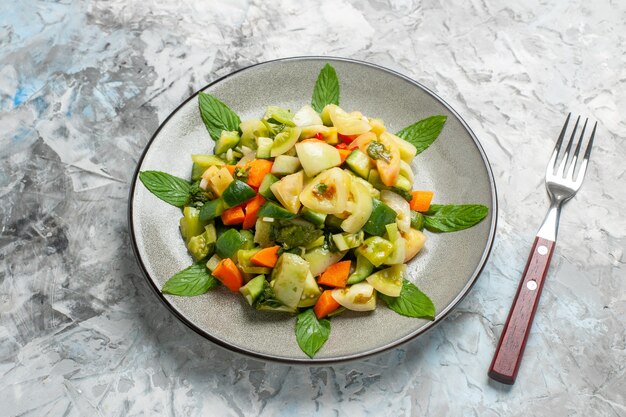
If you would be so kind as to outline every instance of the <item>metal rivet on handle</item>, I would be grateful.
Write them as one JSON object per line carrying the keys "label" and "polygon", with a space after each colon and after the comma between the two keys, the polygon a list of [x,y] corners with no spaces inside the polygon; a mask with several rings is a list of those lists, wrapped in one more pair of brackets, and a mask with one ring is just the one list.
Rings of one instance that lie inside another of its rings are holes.
{"label": "metal rivet on handle", "polygon": [[547,246],[541,245],[537,248],[538,253],[541,255],[546,255],[548,252]]}
{"label": "metal rivet on handle", "polygon": [[527,288],[532,291],[533,291],[537,289],[537,282],[535,280],[531,280],[527,282]]}

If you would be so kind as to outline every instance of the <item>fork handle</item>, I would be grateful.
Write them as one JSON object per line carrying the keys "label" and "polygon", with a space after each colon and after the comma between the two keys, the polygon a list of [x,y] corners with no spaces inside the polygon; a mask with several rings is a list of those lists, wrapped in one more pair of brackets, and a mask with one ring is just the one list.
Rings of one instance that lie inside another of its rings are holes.
{"label": "fork handle", "polygon": [[517,375],[527,340],[554,249],[555,241],[537,236],[534,242],[526,266],[510,311],[502,332],[498,345],[488,372],[489,377],[505,384],[514,384]]}

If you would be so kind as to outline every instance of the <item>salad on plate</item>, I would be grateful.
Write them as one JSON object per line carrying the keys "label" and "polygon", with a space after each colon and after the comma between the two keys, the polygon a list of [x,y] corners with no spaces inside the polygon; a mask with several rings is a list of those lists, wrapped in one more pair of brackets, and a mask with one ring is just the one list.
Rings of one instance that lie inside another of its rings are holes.
{"label": "salad on plate", "polygon": [[200,115],[214,143],[213,153],[192,155],[190,181],[157,170],[140,172],[139,178],[149,191],[162,200],[182,209],[180,224],[181,235],[194,263],[170,278],[161,289],[163,293],[178,296],[196,296],[221,286],[241,295],[246,304],[257,309],[297,315],[295,330],[297,342],[304,353],[312,358],[330,336],[330,319],[347,310],[363,312],[377,309],[378,299],[397,313],[409,317],[435,319],[435,307],[429,297],[418,289],[406,276],[407,263],[416,257],[427,241],[424,230],[439,233],[466,229],[482,221],[487,215],[487,207],[476,204],[451,205],[431,204],[434,194],[431,190],[415,190],[416,179],[411,166],[415,157],[433,143],[444,126],[447,117],[435,115],[419,121],[394,134],[387,130],[382,119],[368,117],[357,111],[347,112],[339,106],[339,82],[335,69],[327,63],[318,76],[311,101],[295,112],[276,106],[269,106],[261,118],[241,121],[237,114],[217,98],[204,92],[198,94]]}

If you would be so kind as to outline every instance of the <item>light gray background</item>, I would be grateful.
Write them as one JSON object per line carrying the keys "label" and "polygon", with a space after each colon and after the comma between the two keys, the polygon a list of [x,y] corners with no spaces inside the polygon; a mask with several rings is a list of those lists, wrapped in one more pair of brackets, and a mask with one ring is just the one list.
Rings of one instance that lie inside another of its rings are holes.
{"label": "light gray background", "polygon": [[[39,2],[30,0],[0,4],[0,415],[44,416],[139,415],[294,416],[298,415],[563,416],[626,416],[626,310],[624,252],[626,237],[624,170],[626,126],[624,122],[626,75],[625,27],[626,8],[622,2],[542,1],[400,2],[336,0],[263,2],[145,1]],[[127,188],[139,154],[159,123],[187,96],[213,79],[250,64],[279,57],[315,54],[338,55],[371,61],[406,74],[434,90],[458,110],[479,137],[491,161],[500,192],[499,230],[490,262],[470,294],[446,321],[419,339],[381,356],[333,367],[304,368],[258,362],[217,348],[173,319],[148,288],[131,254],[126,221]],[[510,389],[488,380],[486,372],[536,230],[547,205],[541,177],[557,132],[569,109],[599,120],[597,144],[585,183],[579,195],[565,207],[556,251],[517,384]]]}

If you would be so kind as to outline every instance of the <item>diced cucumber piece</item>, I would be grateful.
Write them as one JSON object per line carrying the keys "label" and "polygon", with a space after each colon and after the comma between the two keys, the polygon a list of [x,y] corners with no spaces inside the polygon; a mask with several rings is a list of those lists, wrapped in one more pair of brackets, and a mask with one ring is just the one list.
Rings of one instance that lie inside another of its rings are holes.
{"label": "diced cucumber piece", "polygon": [[285,127],[282,132],[278,133],[275,138],[271,150],[271,157],[275,157],[283,154],[292,149],[297,142],[301,133],[301,129],[297,127]]}
{"label": "diced cucumber piece", "polygon": [[215,145],[214,154],[220,154],[226,152],[231,149],[238,145],[240,141],[240,137],[238,131],[222,131],[220,137]]}
{"label": "diced cucumber piece", "polygon": [[352,171],[359,176],[365,179],[368,179],[370,171],[370,158],[364,153],[359,149],[354,149],[346,159],[345,162]]}
{"label": "diced cucumber piece", "polygon": [[272,123],[282,124],[286,126],[292,127],[296,126],[293,120],[295,114],[290,111],[292,110],[282,108],[275,106],[269,106],[265,112],[264,119]]}
{"label": "diced cucumber piece", "polygon": [[208,221],[220,216],[224,211],[227,207],[223,199],[219,198],[218,199],[210,201],[204,204],[200,210],[199,219],[204,222]]}
{"label": "diced cucumber piece", "polygon": [[241,249],[250,249],[254,248],[254,237],[253,233],[249,230],[240,230],[239,232],[244,241],[243,246],[242,244]]}
{"label": "diced cucumber piece", "polygon": [[425,218],[423,214],[416,211],[411,210],[411,227],[417,230],[423,230],[425,221]]}
{"label": "diced cucumber piece", "polygon": [[271,268],[257,266],[251,263],[251,258],[261,249],[240,249],[237,253],[237,257],[238,265],[241,270],[246,273],[259,274],[267,274],[271,272]]}
{"label": "diced cucumber piece", "polygon": [[403,278],[406,267],[405,263],[400,265],[394,265],[388,268],[378,271],[366,278],[367,282],[375,288],[380,293],[393,297],[399,297],[403,283]]}
{"label": "diced cucumber piece", "polygon": [[399,189],[410,192],[412,189],[412,183],[405,177],[400,175],[398,178],[394,187],[394,189]]}
{"label": "diced cucumber piece", "polygon": [[222,259],[216,254],[215,254],[207,261],[206,266],[210,271],[212,271],[216,269],[219,263]]}
{"label": "diced cucumber piece", "polygon": [[250,280],[247,284],[241,287],[239,291],[244,297],[248,303],[251,307],[263,292],[264,287],[266,280],[264,275],[259,275],[254,278]]}
{"label": "diced cucumber piece", "polygon": [[277,177],[270,173],[267,173],[264,177],[259,187],[259,193],[267,200],[277,200],[270,188],[272,184],[280,180]]}
{"label": "diced cucumber piece", "polygon": [[317,212],[309,209],[305,207],[300,213],[302,217],[312,223],[316,226],[320,228],[324,226],[327,215],[322,213]]}
{"label": "diced cucumber piece", "polygon": [[346,233],[336,234],[332,235],[332,239],[336,246],[340,251],[345,251],[359,246],[363,243],[364,237],[364,233],[362,230],[357,233],[353,234]]}
{"label": "diced cucumber piece", "polygon": [[256,157],[258,158],[267,159],[271,157],[271,150],[273,143],[273,139],[266,137],[260,137],[256,139],[257,143]]}
{"label": "diced cucumber piece", "polygon": [[296,217],[296,214],[292,213],[273,202],[267,201],[260,209],[257,215],[259,219],[262,218],[285,219],[292,219]]}
{"label": "diced cucumber piece", "polygon": [[188,242],[193,237],[202,234],[207,220],[201,219],[200,214],[200,210],[196,208],[187,206],[183,210],[183,216],[180,220],[180,227],[181,233],[184,239]]}
{"label": "diced cucumber piece", "polygon": [[397,224],[396,222],[385,225],[385,227],[389,241],[393,242],[399,238],[400,237]]}
{"label": "diced cucumber piece", "polygon": [[255,197],[256,193],[251,187],[242,181],[234,179],[223,192],[222,197],[224,201],[229,207],[233,207],[243,203]]}
{"label": "diced cucumber piece", "polygon": [[246,240],[236,229],[230,229],[225,232],[217,239],[216,246],[216,253],[222,258],[231,258],[235,256],[238,250],[242,248]]}
{"label": "diced cucumber piece", "polygon": [[262,218],[258,218],[255,225],[254,243],[258,244],[262,247],[268,247],[273,245],[273,240],[272,242],[270,237],[271,227],[272,223],[264,221]]}
{"label": "diced cucumber piece", "polygon": [[363,230],[370,235],[381,236],[386,232],[385,225],[396,222],[397,213],[392,209],[381,201],[374,198],[372,199],[373,207],[372,212],[366,224],[364,225]]}
{"label": "diced cucumber piece", "polygon": [[384,190],[388,188],[382,181],[378,172],[376,169],[371,169],[369,172],[367,179],[370,184],[371,184],[376,188],[380,190]]}
{"label": "diced cucumber piece", "polygon": [[282,176],[294,173],[298,171],[301,167],[300,161],[297,157],[293,156],[283,155],[278,155],[275,159],[271,169],[271,173],[278,176]]}
{"label": "diced cucumber piece", "polygon": [[356,249],[357,253],[362,255],[376,267],[382,265],[393,251],[393,244],[387,240],[377,236],[372,236],[364,241],[364,243]]}
{"label": "diced cucumber piece", "polygon": [[192,171],[192,180],[195,181],[201,179],[202,175],[209,167],[214,166],[220,167],[226,165],[225,161],[214,155],[210,155],[194,154],[192,157],[193,164]]}
{"label": "diced cucumber piece", "polygon": [[341,223],[342,225],[344,219],[342,219],[334,215],[327,215],[325,222],[326,227],[327,227],[332,231],[342,231],[341,227]]}
{"label": "diced cucumber piece", "polygon": [[365,257],[362,255],[357,253],[356,258],[356,264],[355,271],[350,275],[348,279],[347,284],[351,285],[362,281],[368,277],[372,272],[374,268],[373,264]]}

